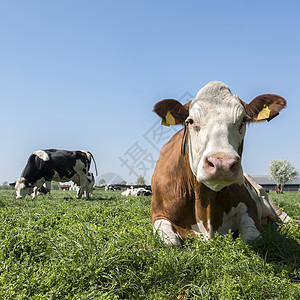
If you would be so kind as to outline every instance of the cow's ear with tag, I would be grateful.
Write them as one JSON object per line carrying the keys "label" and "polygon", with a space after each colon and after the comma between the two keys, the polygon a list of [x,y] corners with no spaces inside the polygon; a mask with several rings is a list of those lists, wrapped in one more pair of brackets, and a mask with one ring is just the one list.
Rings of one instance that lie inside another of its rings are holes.
{"label": "cow's ear with tag", "polygon": [[9,183],[10,186],[15,187],[16,182],[12,182],[14,183]]}
{"label": "cow's ear with tag", "polygon": [[154,105],[153,111],[159,116],[160,116],[162,120],[161,124],[167,126],[173,125],[184,124],[186,119],[189,115],[189,111],[188,107],[190,102],[184,105],[182,105],[179,101],[172,99],[167,99],[160,101]]}
{"label": "cow's ear with tag", "polygon": [[243,103],[245,107],[246,111],[246,112],[253,122],[268,121],[272,120],[274,118],[279,115],[279,113],[282,109],[286,107],[286,100],[282,97],[277,95],[271,94],[265,94],[263,95],[257,96],[256,98],[252,100],[249,104]]}

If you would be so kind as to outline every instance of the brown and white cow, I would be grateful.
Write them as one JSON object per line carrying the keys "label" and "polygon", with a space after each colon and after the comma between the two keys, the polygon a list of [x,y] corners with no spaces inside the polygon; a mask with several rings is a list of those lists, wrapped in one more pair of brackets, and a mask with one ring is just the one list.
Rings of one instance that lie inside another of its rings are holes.
{"label": "brown and white cow", "polygon": [[227,85],[221,82],[211,82],[201,89],[195,98],[183,105],[178,101],[171,99],[162,100],[154,106],[154,110],[162,119],[162,125],[172,125],[183,124],[185,128],[176,133],[162,149],[159,156],[152,179],[152,188],[153,196],[151,206],[153,229],[167,245],[180,245],[188,234],[203,236],[206,239],[212,238],[214,233],[225,234],[231,231],[237,233],[245,240],[253,240],[260,236],[259,230],[261,223],[268,219],[275,218],[276,214],[269,203],[267,194],[242,170],[241,161],[246,124],[250,122],[269,121],[278,115],[280,110],[285,107],[286,103],[285,99],[277,95],[269,94],[258,96],[248,104],[239,99],[238,95],[233,95]]}

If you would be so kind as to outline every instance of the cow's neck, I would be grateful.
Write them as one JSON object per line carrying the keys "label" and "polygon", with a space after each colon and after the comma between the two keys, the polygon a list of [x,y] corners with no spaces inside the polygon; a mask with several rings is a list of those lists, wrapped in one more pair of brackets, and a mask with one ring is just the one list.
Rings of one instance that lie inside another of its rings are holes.
{"label": "cow's neck", "polygon": [[220,191],[216,192],[210,189],[204,184],[197,181],[195,175],[192,173],[187,156],[185,156],[184,161],[185,166],[184,170],[189,170],[185,176],[187,179],[185,188],[186,188],[191,197],[192,201],[194,201],[195,209],[195,218],[197,223],[202,223],[208,233],[210,239],[213,235],[214,231],[221,226],[224,212],[228,211],[231,201],[230,193],[227,187],[224,188]]}
{"label": "cow's neck", "polygon": [[[232,200],[230,190],[227,186],[220,191],[216,192],[210,189],[202,183],[197,181],[196,178],[191,169],[188,154],[188,148],[184,155],[180,152],[180,148],[177,149],[176,157],[173,162],[177,171],[180,170],[180,173],[177,172],[177,194],[180,199],[188,199],[193,202],[189,204],[194,207],[193,216],[190,216],[190,219],[194,219],[196,223],[204,226],[207,232],[209,237],[213,236],[213,233],[221,226],[224,213],[229,211]],[[183,138],[183,129],[178,137]]]}
{"label": "cow's neck", "polygon": [[231,201],[229,196],[227,187],[223,188],[220,192],[216,192],[210,189],[203,184],[200,184],[201,188],[197,189],[197,193],[195,199],[196,214],[196,218],[197,222],[201,221],[211,237],[213,236],[213,232],[217,230],[221,226],[224,212],[227,211]]}

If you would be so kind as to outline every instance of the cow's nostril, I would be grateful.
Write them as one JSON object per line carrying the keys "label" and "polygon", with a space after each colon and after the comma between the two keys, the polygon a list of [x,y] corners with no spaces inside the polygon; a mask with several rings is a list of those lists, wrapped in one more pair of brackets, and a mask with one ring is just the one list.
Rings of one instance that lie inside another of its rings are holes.
{"label": "cow's nostril", "polygon": [[233,157],[219,156],[221,155],[216,156],[212,155],[207,157],[205,163],[204,169],[207,174],[212,177],[216,177],[226,179],[235,177],[238,173],[240,168],[240,159],[237,157]]}
{"label": "cow's nostril", "polygon": [[239,164],[240,163],[236,162],[235,163],[234,162],[230,168],[230,171],[234,174],[236,174],[238,172],[239,168]]}
{"label": "cow's nostril", "polygon": [[212,163],[213,162],[208,161],[208,165],[213,168],[216,166]]}

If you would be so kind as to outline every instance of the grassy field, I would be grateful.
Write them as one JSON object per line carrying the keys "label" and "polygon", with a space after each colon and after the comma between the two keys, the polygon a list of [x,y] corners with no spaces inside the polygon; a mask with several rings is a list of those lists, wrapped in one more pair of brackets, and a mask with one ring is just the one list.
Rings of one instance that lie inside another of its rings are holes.
{"label": "grassy field", "polygon": [[276,203],[280,208],[284,208],[284,210],[291,218],[295,219],[300,220],[300,193],[288,192],[287,192],[283,194],[270,193],[270,196]]}
{"label": "grassy field", "polygon": [[[125,197],[116,192],[107,192],[95,190],[93,201],[76,200],[73,192],[53,192],[52,198],[45,196],[32,201],[29,197],[24,200],[15,200],[9,191],[0,191],[0,299],[166,299],[300,299],[300,230],[294,225],[267,225],[262,229],[263,240],[246,242],[239,239],[233,240],[231,235],[221,236],[206,242],[191,237],[180,249],[165,247],[152,233],[150,210],[151,197]],[[271,194],[278,205],[295,218],[300,219],[300,194],[287,193],[282,195]]]}

